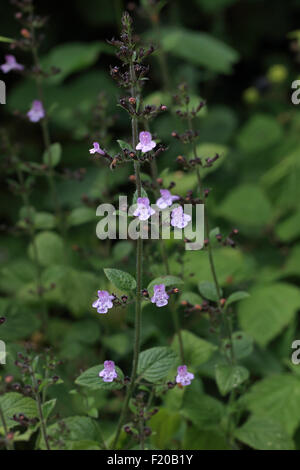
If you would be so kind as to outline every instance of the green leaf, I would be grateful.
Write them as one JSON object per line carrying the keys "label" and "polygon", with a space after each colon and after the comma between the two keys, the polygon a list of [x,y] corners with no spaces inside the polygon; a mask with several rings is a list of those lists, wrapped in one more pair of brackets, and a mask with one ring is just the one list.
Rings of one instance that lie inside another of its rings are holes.
{"label": "green leaf", "polygon": [[283,283],[274,283],[264,286],[255,286],[250,291],[251,296],[239,304],[238,309],[239,324],[243,330],[251,335],[261,346],[265,346],[283,330],[290,322],[299,308],[300,300],[300,293],[297,287]]}
{"label": "green leaf", "polygon": [[154,285],[164,284],[167,287],[173,286],[174,287],[178,287],[176,286],[181,285],[185,282],[182,279],[176,276],[168,275],[164,275],[166,276],[161,276],[151,281],[148,286],[147,289],[151,297],[153,295]]}
{"label": "green leaf", "polygon": [[180,427],[182,420],[181,415],[177,412],[173,412],[165,408],[161,407],[158,413],[153,416],[149,423],[150,428],[151,426],[152,432],[151,441],[156,449],[166,449],[170,448],[170,444],[175,434],[176,434]]}
{"label": "green leaf", "polygon": [[[26,397],[19,393],[14,392],[10,392],[0,396],[0,405],[7,425],[9,429],[19,425],[12,419],[15,414],[17,415],[21,413],[30,419],[36,418],[38,415],[36,402],[32,398]],[[0,425],[2,425],[1,421]]]}
{"label": "green leaf", "polygon": [[206,429],[212,429],[220,425],[220,422],[224,414],[224,407],[222,403],[216,399],[208,395],[204,394],[197,395],[196,393],[191,396],[189,394],[189,399],[185,399],[181,414],[192,422],[197,428],[201,430]]}
{"label": "green leaf", "polygon": [[272,116],[262,114],[258,114],[250,118],[250,119],[241,130],[237,140],[240,147],[243,152],[251,153],[259,153],[276,144],[281,138],[283,133],[282,128],[276,119]]}
{"label": "green leaf", "polygon": [[5,302],[3,298],[0,303],[0,316],[6,316],[6,322],[1,327],[1,334],[0,339],[4,341],[14,341],[28,337],[39,328],[41,322],[37,315],[37,312],[22,303],[22,302],[15,300]]}
{"label": "green leaf", "polygon": [[249,371],[245,367],[241,366],[234,366],[221,364],[216,366],[215,373],[216,380],[220,393],[224,396],[244,382],[249,378]]}
{"label": "green leaf", "polygon": [[11,43],[15,41],[16,40],[7,37],[1,36],[0,37],[0,42]]}
{"label": "green leaf", "polygon": [[282,427],[282,425],[272,418],[268,418],[256,416],[251,416],[243,426],[235,430],[235,438],[252,448],[258,450],[294,450],[294,444],[292,439]]}
{"label": "green leaf", "polygon": [[108,46],[104,43],[98,41],[88,43],[80,42],[64,43],[52,48],[48,55],[42,58],[41,62],[44,69],[47,71],[53,66],[54,66],[60,69],[61,72],[47,79],[47,82],[53,84],[58,84],[71,74],[87,68],[94,64],[97,60],[100,52],[107,50]]}
{"label": "green leaf", "polygon": [[233,49],[224,43],[206,33],[186,30],[182,28],[163,28],[161,31],[161,41],[163,49],[168,53],[170,53],[181,59],[186,60],[196,65],[201,66],[218,73],[231,73],[232,66],[238,59],[238,53]]}
{"label": "green leaf", "polygon": [[136,282],[134,278],[128,273],[120,270],[109,268],[105,268],[104,271],[105,275],[114,286],[121,290],[128,291],[130,291],[136,288]]}
{"label": "green leaf", "polygon": [[60,143],[53,143],[47,151],[46,149],[43,155],[43,162],[48,165],[48,166],[53,167],[57,166],[61,159],[62,148]]}
{"label": "green leaf", "polygon": [[300,211],[295,211],[292,215],[287,218],[286,218],[275,227],[275,232],[277,236],[281,240],[284,242],[290,242],[299,237],[300,233],[300,226],[299,222],[300,218]]}
{"label": "green leaf", "polygon": [[[87,441],[89,442],[89,449],[92,442],[94,447],[102,441],[101,434],[97,422],[93,419],[89,417],[79,416],[72,416],[66,418],[47,427],[47,433],[51,438],[51,449],[56,450],[61,450],[60,444],[54,444],[63,437],[61,435],[62,424],[66,432],[63,438],[63,450],[70,450],[82,441],[86,443],[81,447],[85,450]],[[39,448],[45,449],[45,445],[44,440],[40,438]]]}
{"label": "green leaf", "polygon": [[36,214],[35,212],[33,219],[34,227],[38,230],[47,230],[51,229],[55,227],[55,218],[51,213],[45,212],[37,212]]}
{"label": "green leaf", "polygon": [[173,350],[167,347],[155,347],[144,351],[139,355],[138,368],[138,375],[143,376],[145,380],[155,383],[162,379],[166,376],[177,360],[177,356]]}
{"label": "green leaf", "polygon": [[[45,298],[50,301],[66,307],[72,313],[77,316],[85,314],[91,305],[93,300],[96,296],[96,292],[99,287],[99,277],[90,272],[86,271],[82,269],[78,270],[65,265],[57,264],[50,266],[43,271],[42,280],[45,286],[49,288],[51,284],[55,284],[55,289],[47,291],[45,294]],[[59,261],[62,262],[62,257]]]}
{"label": "green leaf", "polygon": [[183,292],[180,297],[180,301],[186,301],[193,305],[198,305],[202,303],[202,299],[200,295],[193,292]]}
{"label": "green leaf", "polygon": [[[198,285],[200,293],[203,297],[209,300],[217,302],[219,299],[218,293],[215,285],[212,283],[205,281],[203,281],[198,284]],[[220,295],[222,295],[222,289],[220,289]]]}
{"label": "green leaf", "polygon": [[[235,331],[232,336],[232,341],[234,353],[235,358],[239,360],[244,358],[248,356],[252,353],[253,349],[253,338],[245,332],[241,331]],[[231,342],[227,339],[222,340],[222,353],[230,359],[231,357],[230,346],[231,348]]]}
{"label": "green leaf", "polygon": [[76,226],[90,222],[95,221],[96,219],[96,214],[94,209],[87,207],[78,207],[74,209],[73,209],[67,218],[67,224],[70,226]]}
{"label": "green leaf", "polygon": [[[186,330],[182,330],[181,334],[184,350],[185,361],[187,365],[196,368],[207,361],[212,356],[213,352],[217,350],[217,347],[213,344],[197,336],[193,333]],[[172,343],[172,347],[176,352],[179,356],[179,342],[176,334]]]}
{"label": "green leaf", "polygon": [[251,184],[244,184],[234,188],[221,204],[217,211],[219,215],[223,217],[231,222],[249,227],[259,227],[267,225],[268,222],[271,216],[271,206],[269,201],[259,187]]}
{"label": "green leaf", "polygon": [[231,304],[239,301],[249,297],[249,293],[248,293],[244,291],[237,291],[232,294],[227,298],[225,306],[226,306],[226,308]]}
{"label": "green leaf", "polygon": [[219,429],[213,429],[209,430],[201,431],[194,426],[190,426],[186,428],[183,440],[183,450],[229,450],[231,449],[227,442],[225,434]]}
{"label": "green leaf", "polygon": [[58,263],[63,259],[64,253],[64,246],[62,238],[57,234],[53,232],[48,231],[44,231],[36,235],[34,239],[34,245],[30,243],[29,250],[29,256],[34,261],[37,254],[38,262],[43,266],[47,266]]}
{"label": "green leaf", "polygon": [[300,410],[299,406],[300,394],[300,379],[290,374],[274,374],[258,382],[251,387],[250,391],[241,398],[242,404],[255,415],[261,418],[268,418],[273,419],[282,425],[286,432],[291,436],[300,424]]}
{"label": "green leaf", "polygon": [[117,390],[123,388],[123,384],[124,374],[116,365],[115,369],[119,377],[112,382],[104,382],[102,378],[99,376],[99,372],[104,369],[104,364],[94,366],[88,369],[79,376],[75,381],[76,384],[86,387],[92,390]]}
{"label": "green leaf", "polygon": [[131,145],[128,143],[122,140],[117,140],[117,142],[122,150],[125,150],[126,149],[130,151],[134,151]]}
{"label": "green leaf", "polygon": [[47,420],[51,414],[56,404],[57,399],[51,399],[44,403],[43,402],[42,409],[44,418]]}
{"label": "green leaf", "polygon": [[[242,281],[249,280],[254,274],[254,270],[255,266],[253,258],[246,255],[237,248],[233,249],[229,247],[217,247],[214,251],[214,261],[220,286],[225,287]],[[208,254],[207,251],[199,250],[197,251],[186,251],[184,255],[184,278],[189,280],[190,283],[197,284],[200,279],[213,283],[214,281],[211,271]]]}

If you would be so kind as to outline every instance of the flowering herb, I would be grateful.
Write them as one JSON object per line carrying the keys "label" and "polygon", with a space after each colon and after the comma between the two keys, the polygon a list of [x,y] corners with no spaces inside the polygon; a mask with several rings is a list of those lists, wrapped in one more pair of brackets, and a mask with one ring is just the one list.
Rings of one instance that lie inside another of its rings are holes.
{"label": "flowering herb", "polygon": [[18,63],[17,62],[15,56],[11,55],[6,55],[5,58],[6,62],[0,66],[1,69],[3,73],[7,74],[9,72],[13,70],[19,71],[23,71],[24,70],[24,66]]}
{"label": "flowering herb", "polygon": [[150,151],[156,147],[156,145],[155,141],[152,140],[152,136],[150,132],[145,131],[141,131],[139,135],[139,142],[136,146],[136,150],[141,150],[142,153],[146,153]]}
{"label": "flowering herb", "polygon": [[151,216],[155,214],[155,210],[150,207],[150,202],[148,198],[146,197],[139,197],[137,200],[137,207],[133,213],[133,215],[139,218],[139,220],[143,221],[148,220]]}
{"label": "flowering herb", "polygon": [[94,154],[97,153],[101,155],[105,155],[105,152],[101,149],[99,144],[98,142],[94,142],[93,145],[93,149],[92,147],[89,151],[90,154]]}
{"label": "flowering herb", "polygon": [[99,377],[101,377],[102,378],[104,382],[113,382],[118,376],[118,375],[115,369],[115,364],[114,362],[110,360],[106,360],[104,363],[104,369],[99,372]]}
{"label": "flowering herb", "polygon": [[186,227],[191,220],[191,216],[187,214],[184,214],[183,209],[181,206],[178,207],[172,210],[171,215],[171,225],[180,229]]}
{"label": "flowering herb", "polygon": [[154,293],[151,299],[151,302],[155,304],[156,304],[157,307],[162,307],[168,304],[169,295],[166,293],[165,286],[164,284],[160,284],[158,285],[154,285]]}
{"label": "flowering herb", "polygon": [[105,314],[107,313],[109,309],[113,308],[113,301],[115,297],[114,295],[110,295],[108,291],[103,290],[99,290],[98,293],[98,298],[97,300],[93,302],[92,306],[97,309],[97,312],[101,314]]}
{"label": "flowering herb", "polygon": [[188,373],[187,366],[185,365],[180,365],[177,370],[176,383],[183,385],[181,386],[186,386],[191,384],[191,382],[194,378],[194,374],[189,372]]}
{"label": "flowering herb", "polygon": [[27,115],[30,121],[35,123],[40,121],[41,119],[45,118],[45,111],[42,102],[38,100],[34,100],[31,108],[28,112]]}
{"label": "flowering herb", "polygon": [[180,197],[175,195],[172,195],[169,190],[165,189],[161,189],[160,191],[161,197],[156,201],[156,205],[161,209],[164,209],[168,207],[172,206],[173,202],[180,199]]}

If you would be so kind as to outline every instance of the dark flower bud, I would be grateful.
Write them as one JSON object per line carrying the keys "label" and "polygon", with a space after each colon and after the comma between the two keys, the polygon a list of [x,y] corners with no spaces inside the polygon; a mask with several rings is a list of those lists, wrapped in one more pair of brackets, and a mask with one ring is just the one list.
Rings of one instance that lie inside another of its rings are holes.
{"label": "dark flower bud", "polygon": [[125,427],[124,425],[124,431],[128,434],[132,434],[132,430],[131,430],[130,426],[126,425]]}
{"label": "dark flower bud", "polygon": [[147,298],[148,296],[149,298],[149,291],[148,293],[147,289],[143,289],[142,291],[142,295]]}
{"label": "dark flower bud", "polygon": [[128,296],[124,295],[121,297],[122,302],[126,303],[128,299]]}
{"label": "dark flower bud", "polygon": [[144,430],[144,435],[148,437],[149,436],[153,433],[152,432],[151,428],[147,427],[145,427]]}
{"label": "dark flower bud", "polygon": [[6,318],[4,317],[0,317],[0,325],[2,325],[6,320]]}

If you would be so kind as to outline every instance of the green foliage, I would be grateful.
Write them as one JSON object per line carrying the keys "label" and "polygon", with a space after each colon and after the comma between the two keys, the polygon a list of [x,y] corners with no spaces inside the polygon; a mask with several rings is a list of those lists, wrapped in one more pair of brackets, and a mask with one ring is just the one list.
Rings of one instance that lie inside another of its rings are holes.
{"label": "green foliage", "polygon": [[135,280],[130,274],[120,270],[108,268],[107,267],[104,271],[104,272],[106,276],[113,285],[119,289],[122,290],[130,292],[132,290],[136,288],[136,282]]}
{"label": "green foliage", "polygon": [[[4,417],[8,429],[14,428],[18,424],[12,419],[15,414],[18,416],[21,411],[28,419],[36,418],[38,415],[37,407],[35,402],[32,398],[26,397],[19,393],[13,392],[8,392],[0,397],[0,404]],[[2,423],[0,429],[3,434],[3,428]]]}
{"label": "green foliage", "polygon": [[300,294],[298,289],[290,285],[283,283],[275,283],[264,286],[255,286],[250,291],[251,296],[240,303],[238,309],[240,325],[244,331],[248,333],[261,345],[265,346],[281,332],[287,326],[294,316],[296,311],[299,307],[300,299]]}
{"label": "green foliage", "polygon": [[155,347],[147,350],[142,351],[139,357],[138,368],[138,375],[142,376],[146,380],[150,382],[157,383],[166,376],[174,365],[177,360],[177,355],[170,348],[164,347]]}
{"label": "green foliage", "polygon": [[238,59],[238,53],[233,49],[224,43],[205,33],[193,32],[181,28],[162,29],[162,46],[166,52],[170,53],[181,59],[185,60],[199,66],[203,66],[215,72],[222,73],[230,73],[232,66]]}
{"label": "green foliage", "polygon": [[284,430],[280,424],[270,418],[262,418],[253,416],[249,418],[247,422],[240,428],[235,431],[235,437],[240,441],[254,449],[259,450],[294,450],[294,444],[292,440]]}
{"label": "green foliage", "polygon": [[232,390],[240,385],[244,382],[249,378],[249,371],[245,368],[241,366],[222,365],[223,364],[216,367],[216,381],[221,394],[222,395],[226,395]]}
{"label": "green foliage", "polygon": [[102,364],[100,365],[94,366],[90,368],[84,372],[76,379],[75,383],[84,387],[86,387],[92,390],[117,390],[123,388],[123,383],[122,383],[124,376],[123,372],[116,366],[116,371],[118,375],[118,380],[114,380],[113,382],[104,382],[102,378],[99,376],[99,372],[104,369],[104,365]]}
{"label": "green foliage", "polygon": [[[185,353],[185,360],[188,365],[195,368],[204,363],[210,358],[213,352],[217,349],[215,345],[197,336],[193,333],[182,329],[181,335]],[[172,343],[172,347],[179,355],[179,343],[178,338],[176,335]]]}

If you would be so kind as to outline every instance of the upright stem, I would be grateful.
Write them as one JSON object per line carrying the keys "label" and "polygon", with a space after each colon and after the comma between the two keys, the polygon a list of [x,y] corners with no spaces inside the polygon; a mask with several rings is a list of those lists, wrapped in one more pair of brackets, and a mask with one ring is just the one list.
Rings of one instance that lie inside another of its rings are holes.
{"label": "upright stem", "polygon": [[[140,347],[141,327],[141,308],[142,272],[142,260],[143,242],[141,236],[137,240],[136,265],[136,281],[137,285],[136,290],[135,324],[135,329],[134,350],[130,385],[127,390],[118,425],[113,445],[114,449],[116,447],[121,430],[123,424],[128,410],[128,405],[134,389],[136,379]],[[138,123],[136,115],[133,115],[131,120],[132,130],[132,146],[135,150],[138,142]],[[136,189],[138,197],[141,197],[141,192],[142,188],[140,172],[140,163],[135,160],[134,165],[136,185]],[[130,65],[130,77],[132,85],[131,96],[136,99],[136,79],[133,62]]]}
{"label": "upright stem", "polygon": [[14,450],[13,443],[7,438],[8,434],[8,429],[3,411],[1,405],[0,406],[0,419],[4,430],[5,438],[5,445],[7,450]]}
{"label": "upright stem", "polygon": [[45,444],[47,450],[51,450],[47,434],[46,423],[46,419],[45,419],[43,414],[41,398],[38,390],[38,386],[33,369],[30,366],[30,373],[32,381],[33,388],[37,405],[37,408],[41,426],[41,431]]}

